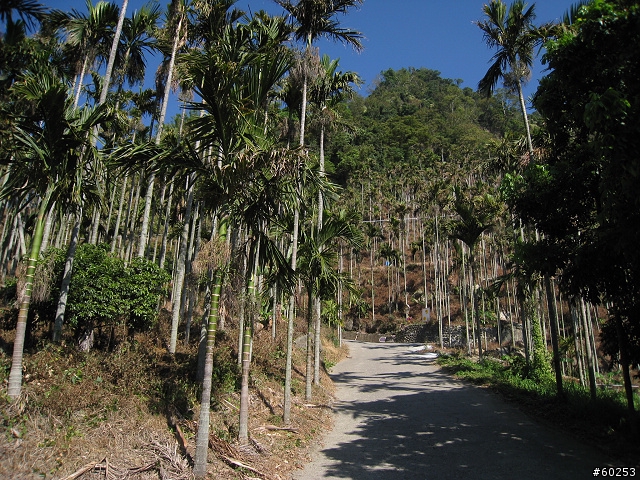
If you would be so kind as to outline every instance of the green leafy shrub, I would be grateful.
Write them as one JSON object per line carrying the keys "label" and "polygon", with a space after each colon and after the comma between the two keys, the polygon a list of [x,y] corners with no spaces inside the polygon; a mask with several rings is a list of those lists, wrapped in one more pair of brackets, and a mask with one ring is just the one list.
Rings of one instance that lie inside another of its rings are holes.
{"label": "green leafy shrub", "polygon": [[68,317],[68,323],[77,329],[81,329],[100,325],[120,323],[128,312],[127,291],[126,284],[123,280],[128,275],[123,261],[109,254],[106,245],[95,245],[83,244],[77,248],[67,307]]}
{"label": "green leafy shrub", "polygon": [[122,279],[125,295],[125,299],[129,316],[129,326],[135,329],[139,330],[151,327],[155,324],[158,301],[160,296],[165,293],[166,284],[170,279],[169,274],[152,262],[143,259],[137,258],[126,268],[126,276]]}
{"label": "green leafy shrub", "polygon": [[[153,263],[143,259],[135,259],[128,266],[119,258],[111,255],[107,245],[98,245],[82,244],[77,248],[66,310],[65,323],[79,332],[97,327],[105,327],[126,324],[129,329],[140,331],[153,327],[156,320],[157,305],[170,278],[168,273]],[[54,273],[50,281],[54,283],[51,287],[50,299],[42,304],[54,304],[57,300],[65,259],[65,252],[58,250],[56,254]]]}
{"label": "green leafy shrub", "polygon": [[532,324],[533,350],[533,358],[531,364],[531,368],[528,377],[538,382],[544,383],[553,380],[553,372],[551,366],[551,357],[542,336],[540,324],[535,318]]}

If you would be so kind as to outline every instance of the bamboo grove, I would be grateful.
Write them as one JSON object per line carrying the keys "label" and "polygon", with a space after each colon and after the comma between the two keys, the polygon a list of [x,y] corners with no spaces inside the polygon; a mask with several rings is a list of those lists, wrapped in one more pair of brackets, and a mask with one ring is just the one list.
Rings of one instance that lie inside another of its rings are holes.
{"label": "bamboo grove", "polygon": [[[634,408],[630,371],[638,365],[638,235],[636,177],[638,87],[628,80],[638,73],[637,47],[630,57],[620,38],[637,34],[638,6],[623,0],[599,1],[567,13],[564,24],[534,26],[534,6],[491,0],[477,24],[489,47],[499,50],[476,92],[425,68],[382,71],[375,88],[366,99],[354,93],[361,79],[318,51],[315,42],[324,37],[361,49],[362,33],[341,27],[337,15],[356,12],[361,0],[275,0],[287,16],[239,12],[232,1],[173,0],[164,12],[156,3],[128,13],[127,3],[87,2],[87,12],[52,11],[30,0],[3,5],[0,71],[2,197],[1,270],[3,284],[16,283],[19,308],[7,394],[14,400],[21,395],[24,340],[37,321],[50,323],[51,342],[73,339],[82,349],[101,348],[101,332],[124,324],[130,333],[152,330],[161,301],[167,304],[171,315],[166,348],[174,355],[183,343],[198,343],[201,393],[194,473],[201,478],[206,474],[213,362],[218,332],[235,330],[240,371],[239,442],[247,443],[253,329],[266,325],[272,336],[287,331],[283,422],[291,422],[291,361],[297,316],[304,319],[307,359],[305,394],[309,401],[320,378],[322,324],[391,334],[428,311],[442,349],[454,347],[452,323],[461,326],[463,351],[480,356],[507,353],[522,346],[525,376],[556,383],[559,396],[568,377],[589,387],[594,396],[604,355],[623,370],[629,409]],[[521,86],[543,42],[551,71],[535,97],[536,113],[529,119]],[[604,58],[612,52],[622,67],[602,79],[597,91],[570,78],[589,76],[568,58]],[[149,59],[160,59],[154,90],[141,87]],[[181,110],[172,120],[167,118],[171,90],[180,92]],[[111,280],[103,285],[96,279],[108,270]],[[610,30],[597,30],[603,17]],[[597,45],[605,37],[610,53]]]}

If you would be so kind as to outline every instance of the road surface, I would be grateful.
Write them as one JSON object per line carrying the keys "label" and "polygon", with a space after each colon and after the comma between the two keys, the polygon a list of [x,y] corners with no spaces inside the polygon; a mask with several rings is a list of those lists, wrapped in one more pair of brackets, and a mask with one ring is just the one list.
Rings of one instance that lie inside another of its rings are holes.
{"label": "road surface", "polygon": [[461,480],[465,479],[574,480],[594,478],[593,469],[615,464],[598,451],[556,431],[536,423],[513,405],[502,400],[500,396],[486,389],[463,383],[442,372],[433,360],[416,353],[413,345],[364,343],[350,341],[350,357],[334,367],[331,376],[336,385],[335,425],[312,456],[312,461],[294,475],[294,480],[325,480],[329,479],[380,480]]}

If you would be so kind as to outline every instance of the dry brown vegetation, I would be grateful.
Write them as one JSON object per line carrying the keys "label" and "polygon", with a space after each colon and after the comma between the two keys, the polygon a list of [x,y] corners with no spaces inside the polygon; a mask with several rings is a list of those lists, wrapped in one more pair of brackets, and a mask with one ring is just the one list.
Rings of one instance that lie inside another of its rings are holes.
{"label": "dry brown vegetation", "polygon": [[[0,479],[34,479],[186,479],[191,478],[191,468],[198,414],[199,394],[196,379],[197,359],[196,346],[183,347],[171,357],[159,340],[163,332],[135,336],[135,342],[121,342],[111,352],[97,351],[82,353],[72,346],[55,346],[44,340],[35,341],[26,356],[23,395],[11,404],[6,397],[0,398]],[[209,464],[210,478],[225,480],[251,478],[286,479],[306,461],[309,448],[331,421],[331,383],[326,371],[322,373],[322,386],[314,389],[313,405],[304,403],[304,354],[296,349],[293,382],[292,424],[282,425],[284,362],[284,325],[275,341],[265,329],[256,333],[251,378],[250,445],[237,445],[239,394],[237,390],[236,333],[229,324],[229,330],[218,336],[212,407]],[[0,330],[0,376],[5,382],[9,367],[13,330]],[[323,356],[329,364],[337,363],[346,352],[325,339]]]}

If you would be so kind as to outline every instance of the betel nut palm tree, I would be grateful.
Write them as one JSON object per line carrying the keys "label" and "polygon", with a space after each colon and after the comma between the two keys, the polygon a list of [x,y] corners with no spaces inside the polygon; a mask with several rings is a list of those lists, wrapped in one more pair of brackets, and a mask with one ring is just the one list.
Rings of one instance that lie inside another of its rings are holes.
{"label": "betel nut palm tree", "polygon": [[45,64],[36,70],[28,73],[19,81],[14,84],[11,90],[16,104],[20,110],[11,113],[12,122],[0,155],[0,163],[7,167],[8,179],[0,193],[1,198],[17,198],[24,202],[35,194],[39,201],[38,213],[31,244],[24,287],[22,291],[7,394],[14,399],[21,394],[23,348],[36,263],[40,253],[45,219],[53,206],[73,208],[97,198],[94,179],[100,158],[91,141],[92,132],[107,116],[107,109],[103,106],[76,109],[67,93],[67,85]]}
{"label": "betel nut palm tree", "polygon": [[[533,23],[535,16],[535,3],[528,8],[524,0],[516,0],[508,7],[500,0],[492,0],[483,9],[486,19],[475,23],[483,32],[485,41],[489,47],[498,49],[492,58],[493,62],[489,69],[478,85],[480,92],[490,96],[501,77],[507,86],[517,91],[524,122],[529,156],[529,161],[533,161],[534,153],[531,134],[522,85],[528,79],[535,55],[534,50],[544,42],[546,36],[563,29],[563,25],[557,26],[547,24],[537,28]],[[557,346],[557,327],[552,323],[551,330],[558,395],[563,396],[562,378],[560,371],[559,354]],[[570,22],[575,16],[578,4],[565,14],[565,24]],[[544,275],[544,282],[547,292],[551,291],[549,275]],[[555,311],[555,306],[548,297],[550,311]]]}
{"label": "betel nut palm tree", "polygon": [[[339,14],[346,14],[348,10],[362,4],[364,0],[303,0],[293,3],[289,0],[275,0],[277,4],[283,7],[289,15],[294,31],[294,39],[303,42],[305,50],[309,51],[314,43],[321,38],[337,41],[350,45],[358,51],[363,49],[361,32],[341,27],[335,17]],[[308,85],[308,79],[305,74],[303,84],[300,126],[300,144],[304,146],[306,108]]]}
{"label": "betel nut palm tree", "polygon": [[[219,221],[218,237],[223,240],[228,226],[242,215],[250,188],[259,179],[259,174],[278,155],[269,150],[272,144],[265,136],[264,121],[264,107],[274,86],[290,68],[291,56],[283,44],[289,32],[282,19],[254,17],[247,22],[212,22],[201,49],[193,50],[182,58],[180,67],[185,77],[192,85],[201,102],[192,104],[192,108],[201,110],[205,114],[190,121],[190,134],[201,141],[201,149],[213,152],[200,176],[206,192],[214,192]],[[209,411],[214,342],[218,310],[217,305],[225,271],[224,266],[219,266],[211,290],[213,294],[208,324],[207,343],[199,425],[196,441],[195,476],[200,479],[205,476],[208,445]],[[247,427],[248,398],[241,398],[239,440],[246,443]],[[243,355],[243,386],[248,383],[248,355]],[[245,328],[245,346],[249,347],[251,327]],[[242,397],[249,396],[243,387]]]}
{"label": "betel nut palm tree", "polygon": [[[173,0],[168,6],[166,26],[163,31],[170,41],[171,46],[166,69],[166,76],[164,83],[164,88],[161,107],[155,139],[155,144],[159,145],[161,141],[168,105],[171,87],[175,73],[175,67],[176,59],[180,48],[187,42],[187,33],[188,21],[187,14],[189,1],[187,0]],[[144,199],[145,199],[137,255],[140,258],[144,257],[147,245],[149,234],[149,226],[152,200],[155,181],[155,175],[152,171],[148,178],[147,188]]]}
{"label": "betel nut palm tree", "polygon": [[[82,205],[81,205],[73,228],[66,259],[56,314],[53,335],[53,341],[59,341],[61,337],[63,320],[65,315],[73,267],[82,219]],[[98,34],[106,37],[110,36],[110,25],[113,20],[113,5],[102,2],[95,7],[88,5],[90,13],[86,23],[89,26],[93,24],[95,28],[79,28],[83,25],[80,21],[75,27],[80,31],[84,31],[86,37],[84,43],[95,41],[94,36]],[[111,41],[111,45],[98,103],[100,105],[106,102],[117,58],[121,45],[120,39],[125,23],[128,0],[123,0],[122,6],[119,12],[118,19]],[[89,239],[90,243],[96,242],[98,237],[98,230],[100,222],[100,203],[95,204],[91,232]],[[96,131],[92,138],[94,147],[99,139]],[[131,51],[130,45],[125,54],[125,63]],[[80,84],[76,98],[76,106],[80,90]],[[143,16],[147,10],[143,8]],[[70,29],[70,33],[77,33]]]}
{"label": "betel nut palm tree", "polygon": [[482,358],[482,346],[481,341],[482,323],[480,317],[478,296],[480,287],[475,284],[479,281],[478,274],[479,267],[476,255],[477,246],[483,233],[492,229],[495,225],[502,210],[502,205],[495,196],[487,191],[487,186],[479,182],[467,192],[458,187],[454,188],[455,199],[453,207],[459,218],[451,223],[449,236],[465,243],[469,249],[470,283],[474,287],[473,296],[474,305],[476,312],[476,331],[479,357]]}
{"label": "betel nut palm tree", "polygon": [[[364,0],[299,0],[295,3],[288,0],[274,0],[277,4],[284,8],[292,25],[294,39],[303,43],[306,53],[305,57],[309,56],[313,43],[320,38],[335,40],[352,46],[358,51],[362,50],[363,46],[361,42],[362,36],[361,32],[341,27],[339,21],[335,17],[339,14],[346,14],[352,8],[362,4]],[[294,315],[294,299],[291,295],[290,300],[288,318],[288,331],[284,402],[284,412],[283,419],[285,423],[290,423],[291,380],[293,319]],[[307,101],[308,77],[305,71],[303,75],[300,116],[300,134],[299,143],[304,148]],[[293,270],[297,267],[297,245],[299,229],[299,208],[296,208],[294,214],[291,263]]]}
{"label": "betel nut palm tree", "polygon": [[501,78],[506,86],[517,91],[526,131],[529,154],[533,157],[533,150],[529,123],[523,89],[523,83],[529,78],[534,59],[534,49],[541,44],[542,40],[539,29],[534,26],[533,22],[535,18],[535,5],[528,6],[523,0],[516,0],[507,8],[506,4],[500,0],[491,0],[490,4],[485,4],[483,8],[485,19],[474,23],[483,31],[484,42],[497,52],[492,57],[492,63],[484,77],[479,81],[478,88],[481,93],[490,96]]}
{"label": "betel nut palm tree", "polygon": [[313,327],[314,307],[313,298],[328,297],[337,293],[339,284],[350,285],[346,280],[345,276],[337,271],[339,240],[345,243],[351,248],[361,248],[364,244],[364,237],[359,229],[355,227],[355,219],[344,211],[340,211],[336,214],[328,217],[327,221],[320,227],[313,225],[301,232],[300,255],[298,259],[298,267],[297,271],[305,287],[308,299],[306,316],[307,320],[307,354],[305,395],[307,402],[311,400],[312,390],[313,342]]}
{"label": "betel nut palm tree", "polygon": [[117,24],[119,16],[119,8],[113,3],[100,1],[93,5],[91,0],[87,0],[87,15],[74,10],[68,14],[58,10],[52,12],[50,18],[52,25],[58,28],[64,37],[64,43],[66,47],[76,50],[82,57],[81,64],[76,80],[75,107],[79,104],[84,78],[90,67],[97,59],[108,59],[114,38],[114,31],[113,27]]}
{"label": "betel nut palm tree", "polygon": [[[317,117],[320,128],[319,152],[319,176],[325,176],[325,155],[324,148],[326,131],[336,119],[337,114],[333,108],[345,98],[350,98],[354,95],[353,85],[358,85],[362,83],[358,75],[354,72],[344,72],[338,71],[339,59],[331,60],[328,55],[323,55],[320,61],[320,74],[310,89],[311,102],[317,109]],[[320,348],[321,304],[320,300],[317,296],[314,300],[316,312],[314,366],[314,384],[318,385],[320,381]],[[324,191],[318,190],[317,221],[318,228],[322,228],[324,209]]]}

